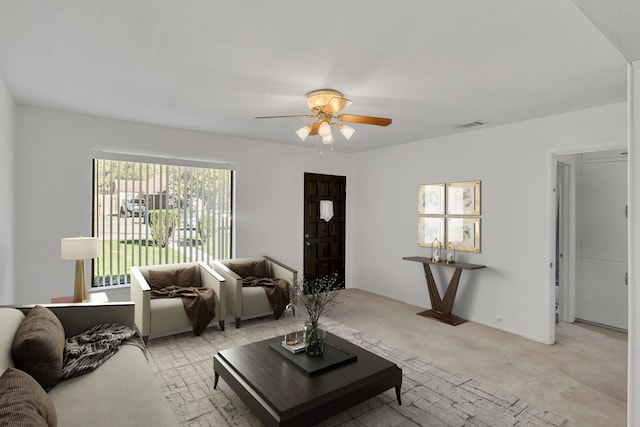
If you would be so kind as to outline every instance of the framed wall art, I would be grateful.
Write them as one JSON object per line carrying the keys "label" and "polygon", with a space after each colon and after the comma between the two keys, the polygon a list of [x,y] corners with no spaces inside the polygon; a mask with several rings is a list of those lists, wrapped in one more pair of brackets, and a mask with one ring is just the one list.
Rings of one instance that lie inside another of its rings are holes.
{"label": "framed wall art", "polygon": [[456,251],[480,252],[480,218],[475,218],[449,217],[447,220],[447,241],[452,243]]}
{"label": "framed wall art", "polygon": [[467,182],[453,182],[447,184],[447,214],[452,215],[480,215],[480,181],[469,181]]}
{"label": "framed wall art", "polygon": [[422,184],[418,185],[418,214],[439,215],[444,215],[445,211],[445,183],[440,184]]}
{"label": "framed wall art", "polygon": [[418,246],[431,247],[433,241],[437,238],[440,242],[444,242],[445,230],[445,221],[444,217],[418,217]]}

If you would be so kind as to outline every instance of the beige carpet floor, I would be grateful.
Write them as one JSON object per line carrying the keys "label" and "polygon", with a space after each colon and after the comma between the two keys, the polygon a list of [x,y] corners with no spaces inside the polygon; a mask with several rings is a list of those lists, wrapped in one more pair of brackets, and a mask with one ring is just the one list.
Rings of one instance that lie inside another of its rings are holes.
{"label": "beige carpet floor", "polygon": [[[472,322],[468,322],[454,327],[416,315],[422,308],[356,289],[347,289],[341,293],[338,304],[327,316],[397,348],[431,361],[446,369],[494,387],[567,418],[569,427],[626,427],[627,355],[627,333],[582,323],[557,323],[556,328],[556,344],[548,345],[532,341],[514,334]],[[429,301],[425,286],[425,305]]]}
{"label": "beige carpet floor", "polygon": [[[324,324],[328,330],[394,362],[403,369],[402,405],[397,404],[393,389],[322,422],[321,426],[404,426],[463,427],[560,427],[566,424],[565,418],[536,407],[515,396],[466,376],[443,369],[434,361],[424,359],[326,317]],[[217,351],[280,335],[284,328],[282,322],[267,318],[244,321],[241,329],[229,328],[223,332],[211,327],[199,337],[186,333],[151,340],[148,347],[150,365],[160,382],[169,402],[182,426],[260,426],[260,422],[222,379],[214,391],[212,360]]]}

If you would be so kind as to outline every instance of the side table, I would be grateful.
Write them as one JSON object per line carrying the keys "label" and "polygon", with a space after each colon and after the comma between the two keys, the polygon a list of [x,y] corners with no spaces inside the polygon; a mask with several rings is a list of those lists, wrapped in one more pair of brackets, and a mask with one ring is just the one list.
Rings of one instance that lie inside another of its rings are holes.
{"label": "side table", "polygon": [[[442,322],[455,326],[465,322],[467,320],[452,314],[452,310],[462,270],[472,270],[484,268],[487,266],[472,264],[455,262],[451,263],[446,263],[445,261],[435,262],[426,257],[414,256],[410,257],[403,257],[403,260],[413,261],[422,263],[428,288],[432,308],[416,314],[426,317],[433,318]],[[455,269],[445,293],[444,298],[441,297],[431,270],[430,265],[437,265]]]}
{"label": "side table", "polygon": [[[89,303],[100,303],[109,302],[106,292],[96,292],[92,293],[87,293],[87,300],[82,302]],[[51,303],[74,303],[74,296],[64,296],[62,297],[55,297],[51,299]]]}

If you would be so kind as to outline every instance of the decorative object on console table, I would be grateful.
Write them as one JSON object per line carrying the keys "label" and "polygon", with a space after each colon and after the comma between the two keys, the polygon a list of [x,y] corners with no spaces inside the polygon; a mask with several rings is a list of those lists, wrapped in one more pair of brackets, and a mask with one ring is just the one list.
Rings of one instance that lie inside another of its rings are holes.
{"label": "decorative object on console table", "polygon": [[320,316],[334,307],[337,302],[338,291],[341,287],[338,273],[332,274],[313,279],[304,279],[296,283],[292,288],[290,296],[294,304],[300,309],[304,309],[308,317],[308,321],[305,323],[304,336],[305,349],[308,355],[314,357],[318,357],[323,356],[325,332],[318,324]]}
{"label": "decorative object on console table", "polygon": [[[485,265],[480,265],[456,262],[448,263],[437,263],[426,257],[414,256],[410,257],[403,257],[403,260],[413,261],[422,263],[428,288],[432,308],[416,314],[426,317],[432,318],[454,326],[466,322],[466,320],[452,314],[452,310],[462,270],[472,270],[485,268]],[[455,269],[445,293],[444,298],[441,297],[433,275],[430,268],[430,264],[445,266]]]}
{"label": "decorative object on console table", "polygon": [[455,261],[455,247],[451,241],[449,241],[447,246],[447,250],[446,261],[448,264],[456,262]]}
{"label": "decorative object on console table", "polygon": [[436,263],[440,262],[441,258],[441,254],[442,246],[441,242],[436,238],[432,243],[431,246],[432,252],[432,256],[431,260],[435,263]]}
{"label": "decorative object on console table", "polygon": [[63,238],[61,242],[61,258],[64,260],[75,260],[76,262],[74,292],[74,303],[82,302],[86,300],[86,286],[84,265],[85,259],[90,259],[98,257],[99,253],[98,239],[94,237],[84,237],[80,236],[75,238]]}

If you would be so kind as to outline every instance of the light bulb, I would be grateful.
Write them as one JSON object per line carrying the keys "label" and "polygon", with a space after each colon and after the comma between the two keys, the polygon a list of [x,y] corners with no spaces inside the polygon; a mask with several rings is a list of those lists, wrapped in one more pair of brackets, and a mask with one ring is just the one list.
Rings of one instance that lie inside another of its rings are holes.
{"label": "light bulb", "polygon": [[349,126],[345,125],[340,125],[339,129],[343,136],[348,140],[350,139],[355,132],[355,129]]}
{"label": "light bulb", "polygon": [[331,144],[333,141],[333,137],[331,133],[329,133],[329,135],[325,137],[322,137],[322,140],[323,144]]}
{"label": "light bulb", "polygon": [[318,133],[322,138],[326,137],[331,134],[331,128],[328,122],[327,121],[323,121],[320,125],[319,128]]}
{"label": "light bulb", "polygon": [[296,132],[301,141],[304,141],[308,136],[311,130],[311,127],[307,125],[298,129]]}

